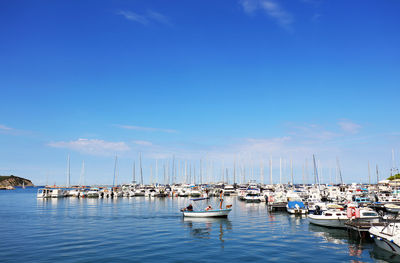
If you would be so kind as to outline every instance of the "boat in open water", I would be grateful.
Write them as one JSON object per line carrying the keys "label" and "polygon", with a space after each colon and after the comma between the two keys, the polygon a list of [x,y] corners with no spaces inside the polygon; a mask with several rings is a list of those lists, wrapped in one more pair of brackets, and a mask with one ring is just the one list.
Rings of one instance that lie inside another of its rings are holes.
{"label": "boat in open water", "polygon": [[[228,217],[228,214],[232,211],[231,206],[232,205],[226,205],[225,208],[222,208],[222,202],[224,201],[220,201],[219,208],[214,208],[210,205],[205,208],[201,208],[197,204],[194,208],[191,203],[187,208],[181,209],[181,213],[182,212],[184,217],[196,217],[200,218],[211,217]],[[189,199],[195,203],[201,201],[210,200],[207,198],[197,198],[193,199]]]}
{"label": "boat in open water", "polygon": [[202,210],[187,211],[183,211],[183,215],[186,217],[227,217],[229,213],[232,209],[213,209],[215,210],[211,210],[205,211],[207,210],[201,211]]}

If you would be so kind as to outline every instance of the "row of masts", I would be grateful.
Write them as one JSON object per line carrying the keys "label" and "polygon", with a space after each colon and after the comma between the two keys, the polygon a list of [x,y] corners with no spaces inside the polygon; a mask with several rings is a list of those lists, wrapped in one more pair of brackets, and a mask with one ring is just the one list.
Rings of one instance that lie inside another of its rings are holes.
{"label": "row of masts", "polygon": [[[258,176],[261,183],[265,183],[265,179],[270,179],[268,184],[283,184],[287,183],[291,184],[295,183],[293,163],[291,159],[289,163],[290,175],[287,170],[288,164],[286,159],[279,158],[279,181],[274,181],[273,170],[273,158],[269,157],[269,178],[265,173],[265,164],[262,160],[259,167],[254,167],[252,160],[250,166],[246,166],[244,162],[238,162],[234,160],[232,169],[227,167],[223,161],[220,168],[216,167],[215,162],[207,160],[205,162],[201,159],[198,161],[176,160],[174,156],[169,160],[155,160],[153,164],[146,166],[148,183],[175,184],[173,183],[200,184],[213,182],[238,183],[244,183],[255,179],[255,175]],[[318,161],[313,154],[313,181],[309,182],[309,166],[307,158],[302,166],[302,184],[310,183],[319,184],[323,184],[322,175],[322,170],[319,159]],[[142,162],[142,154],[139,152],[139,163],[138,168],[135,160],[133,161],[132,172],[132,182],[137,183],[144,184],[144,168]],[[329,183],[343,184],[342,172],[340,167],[339,158],[336,158],[336,168],[329,168]],[[113,182],[113,186],[118,185],[119,173],[118,157],[115,155]],[[68,154],[67,161],[67,186],[71,186],[70,157]],[[85,181],[84,177],[85,173],[85,162],[82,160],[81,176],[80,174],[79,185],[84,185]],[[368,161],[368,183],[371,184],[371,171],[370,164]],[[379,182],[379,174],[378,167],[376,164],[376,182]],[[398,172],[396,168],[392,168],[390,173]],[[140,174],[137,176],[137,169]],[[394,162],[394,153],[393,155],[393,164]],[[332,172],[334,169],[334,176]]]}

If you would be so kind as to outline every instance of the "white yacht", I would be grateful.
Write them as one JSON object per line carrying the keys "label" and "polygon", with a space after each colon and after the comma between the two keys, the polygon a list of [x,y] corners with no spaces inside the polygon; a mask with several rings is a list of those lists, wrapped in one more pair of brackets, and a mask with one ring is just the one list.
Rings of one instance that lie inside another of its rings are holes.
{"label": "white yacht", "polygon": [[48,188],[40,188],[39,190],[38,188],[37,197],[38,198],[51,198],[51,193],[52,189]]}
{"label": "white yacht", "polygon": [[59,188],[54,188],[56,189],[50,189],[52,190],[51,193],[51,198],[60,198],[65,197],[65,192],[64,190]]}
{"label": "white yacht", "polygon": [[248,203],[257,203],[261,202],[261,196],[259,192],[260,191],[252,190],[248,190],[245,196],[244,195],[244,200]]}
{"label": "white yacht", "polygon": [[91,188],[87,193],[87,197],[90,198],[98,198],[99,196],[99,188]]}
{"label": "white yacht", "polygon": [[235,194],[236,193],[234,187],[231,185],[226,185],[224,188],[224,195],[226,196],[230,196]]}

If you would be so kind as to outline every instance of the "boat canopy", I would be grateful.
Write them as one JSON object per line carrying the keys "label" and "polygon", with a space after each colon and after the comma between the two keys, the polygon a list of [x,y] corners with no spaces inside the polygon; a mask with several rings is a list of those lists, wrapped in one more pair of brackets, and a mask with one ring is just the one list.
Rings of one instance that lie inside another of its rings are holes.
{"label": "boat canopy", "polygon": [[296,208],[296,206],[297,204],[299,208],[305,208],[305,206],[303,202],[299,201],[289,201],[288,203],[288,207],[291,208]]}

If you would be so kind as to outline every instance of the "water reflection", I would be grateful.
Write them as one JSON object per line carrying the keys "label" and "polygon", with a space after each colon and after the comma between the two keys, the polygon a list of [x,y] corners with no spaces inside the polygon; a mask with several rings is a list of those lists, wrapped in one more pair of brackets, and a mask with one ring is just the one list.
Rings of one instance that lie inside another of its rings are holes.
{"label": "water reflection", "polygon": [[189,228],[191,236],[195,238],[206,239],[210,239],[216,234],[221,243],[222,248],[225,241],[224,238],[224,234],[228,231],[232,230],[232,224],[230,220],[226,218],[193,218],[183,217],[183,225]]}
{"label": "water reflection", "polygon": [[370,254],[371,258],[388,262],[400,262],[400,255],[397,255],[382,249],[374,245],[374,247],[372,251],[370,251]]}
{"label": "water reflection", "polygon": [[313,224],[309,224],[309,231],[313,233],[314,236],[323,238],[326,242],[337,244],[346,244],[351,241],[350,240],[347,231],[343,229],[338,229],[319,226]]}
{"label": "water reflection", "polygon": [[[321,237],[325,242],[340,245],[346,245],[348,250],[348,255],[352,257],[361,258],[363,257],[363,252],[370,250],[374,246],[372,240],[355,238],[347,230],[331,228],[313,225],[314,224],[309,224],[309,230],[313,235],[317,237]],[[375,258],[387,260],[380,254],[380,250],[381,249],[377,248],[373,250],[379,251]],[[352,260],[351,262],[357,263],[363,261]],[[400,262],[399,260],[395,262]]]}

